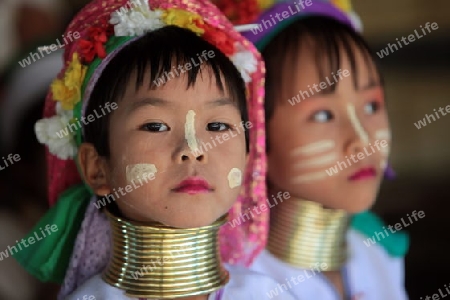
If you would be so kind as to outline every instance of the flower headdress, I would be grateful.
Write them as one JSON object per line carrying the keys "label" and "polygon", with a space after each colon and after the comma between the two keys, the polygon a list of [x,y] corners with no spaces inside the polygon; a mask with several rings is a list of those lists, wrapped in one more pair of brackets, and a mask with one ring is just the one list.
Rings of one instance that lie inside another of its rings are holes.
{"label": "flower headdress", "polygon": [[[327,16],[350,26],[356,31],[361,32],[362,30],[362,24],[360,19],[353,9],[350,0],[315,0],[303,1],[303,6],[292,0],[282,0],[280,1],[276,1],[258,17],[258,19],[254,21],[259,28],[251,31],[245,32],[244,36],[255,44],[259,50],[263,49],[273,37],[297,20],[309,16]],[[273,26],[267,27],[262,26],[264,20],[269,20],[278,13],[280,15],[285,12],[289,12],[289,17],[275,23]]]}
{"label": "flower headdress", "polygon": [[[96,253],[83,252],[86,236],[93,233],[83,231],[87,220],[93,216],[95,210],[88,206],[91,194],[78,173],[75,157],[77,149],[83,138],[82,128],[77,127],[73,134],[68,129],[71,124],[82,117],[93,89],[104,68],[121,49],[147,32],[169,25],[173,25],[191,30],[224,53],[235,65],[246,83],[249,120],[253,125],[250,135],[250,150],[248,163],[243,179],[243,188],[238,200],[229,212],[230,219],[238,218],[245,211],[266,201],[265,182],[266,163],[265,152],[265,132],[263,107],[264,91],[264,65],[259,53],[254,46],[234,29],[232,25],[209,0],[94,0],[80,11],[66,29],[65,35],[78,32],[81,37],[66,45],[64,55],[65,67],[53,83],[47,96],[43,119],[37,122],[35,129],[39,141],[47,145],[50,210],[36,227],[55,224],[59,227],[57,233],[15,255],[16,259],[31,273],[43,281],[61,282],[68,273],[68,267],[77,269],[70,274],[96,274],[93,265],[101,267],[104,262]],[[219,242],[223,260],[230,263],[248,265],[266,244],[268,213],[263,213],[236,227],[226,225],[221,228]],[[90,255],[88,264],[77,264],[77,258],[81,255]]]}

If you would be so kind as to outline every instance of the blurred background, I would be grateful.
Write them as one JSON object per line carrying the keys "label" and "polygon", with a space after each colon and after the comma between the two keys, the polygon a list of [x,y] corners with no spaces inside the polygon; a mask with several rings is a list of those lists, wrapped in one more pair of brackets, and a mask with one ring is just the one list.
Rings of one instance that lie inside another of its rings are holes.
{"label": "blurred background", "polygon": [[[382,0],[374,1],[352,0],[364,24],[364,34],[376,53],[404,37],[414,33],[428,22],[436,22],[440,28],[382,58],[378,57],[385,79],[390,118],[393,134],[392,165],[397,174],[397,179],[383,183],[379,199],[374,209],[390,226],[397,223],[415,210],[425,212],[425,217],[405,228],[411,237],[411,247],[406,259],[406,286],[411,299],[418,299],[435,293],[446,284],[450,284],[450,227],[449,223],[450,199],[450,137],[447,133],[450,128],[450,116],[445,116],[418,129],[414,124],[440,108],[450,104],[450,0]],[[62,42],[62,33],[73,15],[87,0],[0,0],[0,91],[0,166],[4,166],[4,158],[9,154],[20,154],[21,160],[10,167],[0,170],[0,252],[25,235],[47,209],[46,194],[46,176],[44,148],[35,140],[33,126],[42,113],[44,98],[49,84],[61,67],[61,52],[54,52],[23,68],[19,63],[39,46],[53,44],[57,38]],[[0,260],[0,300],[16,300],[55,299],[57,286],[38,283],[20,268],[12,258]]]}
{"label": "blurred background", "polygon": [[440,108],[450,105],[450,0],[399,0],[393,1],[383,0],[373,1],[353,0],[355,10],[359,13],[364,25],[364,34],[375,52],[387,47],[388,43],[394,44],[397,39],[413,34],[415,29],[423,35],[420,26],[424,27],[427,22],[436,22],[439,28],[383,58],[377,57],[382,69],[386,85],[387,101],[393,136],[391,163],[398,176],[395,180],[384,182],[379,198],[374,210],[390,225],[400,222],[402,217],[407,223],[407,214],[421,210],[425,211],[425,217],[405,228],[410,235],[411,243],[409,252],[406,258],[406,286],[411,299],[424,299],[427,295],[431,296],[446,284],[450,285],[450,217],[450,116],[445,116],[418,129],[414,124],[425,118],[425,113],[430,115]]}

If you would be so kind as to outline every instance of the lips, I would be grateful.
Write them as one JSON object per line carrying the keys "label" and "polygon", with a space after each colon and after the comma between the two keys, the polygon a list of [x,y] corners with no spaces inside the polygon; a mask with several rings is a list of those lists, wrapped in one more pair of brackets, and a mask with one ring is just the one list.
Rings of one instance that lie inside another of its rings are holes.
{"label": "lips", "polygon": [[193,195],[193,194],[206,193],[210,192],[213,190],[212,188],[206,180],[200,177],[191,177],[184,180],[179,184],[177,186],[173,191],[179,193],[185,193]]}
{"label": "lips", "polygon": [[350,176],[349,179],[353,181],[360,180],[375,178],[377,173],[375,168],[373,167],[366,167],[359,170]]}

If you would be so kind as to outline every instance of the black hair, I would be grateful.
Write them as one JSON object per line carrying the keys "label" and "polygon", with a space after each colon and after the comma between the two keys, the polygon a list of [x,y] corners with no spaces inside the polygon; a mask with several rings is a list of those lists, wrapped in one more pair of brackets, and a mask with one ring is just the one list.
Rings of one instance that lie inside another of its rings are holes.
{"label": "black hair", "polygon": [[[272,40],[269,43],[261,53],[266,63],[266,81],[265,85],[266,93],[265,106],[266,122],[270,120],[274,112],[277,96],[281,83],[286,76],[293,76],[280,71],[280,65],[284,67],[287,63],[292,64],[291,57],[295,61],[301,48],[302,44],[310,39],[314,48],[316,66],[320,77],[336,72],[340,67],[342,60],[342,55],[346,55],[349,60],[352,74],[358,72],[355,58],[357,52],[361,52],[371,74],[374,67],[381,84],[382,80],[377,62],[373,53],[364,38],[351,27],[332,18],[320,16],[311,16],[305,18],[299,19],[290,25],[280,33]],[[333,93],[338,84],[328,86],[327,89]],[[358,87],[358,76],[354,76],[354,84]]]}
{"label": "black hair", "polygon": [[[156,81],[171,72],[175,73],[174,69],[180,64],[190,63],[192,58],[197,59],[197,55],[206,50],[207,54],[211,49],[215,54],[213,58],[204,61],[200,64],[193,64],[191,69],[186,71],[187,79],[187,88],[192,87],[195,83],[200,72],[211,72],[215,78],[218,89],[224,91],[223,81],[231,97],[236,102],[241,114],[242,121],[248,121],[247,107],[246,102],[245,84],[238,70],[228,58],[218,49],[189,30],[173,26],[167,26],[149,33],[125,46],[111,61],[105,68],[91,94],[85,115],[93,114],[95,109],[108,102],[116,103],[123,98],[128,83],[135,72],[137,76],[135,84],[136,91],[143,86],[145,77],[149,72],[150,78],[150,84],[149,89],[157,89]],[[109,113],[94,122],[88,123],[84,129],[84,141],[93,144],[100,156],[109,157],[110,152],[109,145]],[[248,141],[248,129],[245,133],[247,152],[249,148]]]}

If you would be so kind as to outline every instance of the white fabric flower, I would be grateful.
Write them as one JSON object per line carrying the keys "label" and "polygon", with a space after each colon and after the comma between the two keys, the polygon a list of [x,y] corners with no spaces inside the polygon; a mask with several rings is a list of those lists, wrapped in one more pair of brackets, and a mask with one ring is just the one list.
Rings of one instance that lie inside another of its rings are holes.
{"label": "white fabric flower", "polygon": [[240,71],[242,77],[246,83],[251,82],[251,78],[250,75],[257,70],[257,63],[256,59],[252,53],[248,51],[237,51],[231,58],[231,60],[239,71]]}
{"label": "white fabric flower", "polygon": [[36,136],[39,142],[48,146],[50,152],[59,158],[64,160],[73,158],[77,154],[77,149],[74,137],[74,133],[71,128],[68,127],[69,123],[72,118],[72,112],[63,110],[58,102],[56,107],[57,113],[56,115],[50,118],[39,120],[35,125],[35,130]]}
{"label": "white fabric flower", "polygon": [[144,1],[144,3],[130,9],[122,8],[119,10],[112,13],[110,20],[110,24],[114,25],[115,36],[136,36],[143,35],[144,33],[158,29],[165,25],[162,21],[161,17],[163,12],[159,10],[152,11],[148,5],[148,1]]}
{"label": "white fabric flower", "polygon": [[361,33],[363,30],[363,24],[360,18],[357,13],[356,13],[352,11],[348,14],[351,22],[354,27],[355,27],[356,31]]}

